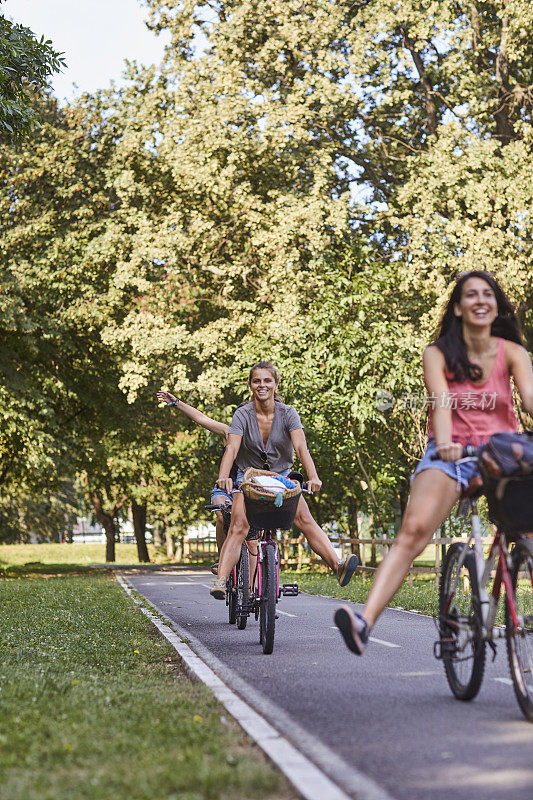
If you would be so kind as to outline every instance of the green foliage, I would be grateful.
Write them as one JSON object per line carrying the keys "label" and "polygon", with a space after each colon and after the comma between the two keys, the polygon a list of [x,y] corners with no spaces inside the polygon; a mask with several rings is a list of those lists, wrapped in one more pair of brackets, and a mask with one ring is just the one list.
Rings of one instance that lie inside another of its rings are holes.
{"label": "green foliage", "polygon": [[66,65],[60,53],[54,50],[51,41],[37,38],[30,29],[7,19],[0,13],[0,138],[17,138],[31,131],[38,124],[39,114],[33,102],[34,93],[47,87],[50,76]]}
{"label": "green foliage", "polygon": [[[170,31],[172,43],[158,69],[129,65],[127,88],[90,97],[60,112],[49,99],[35,101],[44,126],[21,149],[2,148],[0,170],[3,181],[0,334],[0,477],[15,486],[30,482],[50,486],[61,475],[84,470],[86,490],[97,490],[113,510],[135,498],[177,535],[198,516],[216,472],[221,442],[154,403],[155,390],[165,386],[214,417],[226,421],[247,394],[247,368],[260,357],[274,360],[282,368],[284,397],[300,411],[325,488],[314,511],[353,529],[358,508],[372,515],[375,529],[396,526],[406,500],[409,472],[424,443],[426,425],[419,354],[430,340],[455,273],[480,265],[497,275],[517,305],[531,344],[531,71],[533,64],[533,13],[527,0],[457,3],[450,0],[365,0],[361,2],[249,0],[212,4],[150,1],[150,27]],[[393,398],[389,409],[375,403],[383,390]]]}

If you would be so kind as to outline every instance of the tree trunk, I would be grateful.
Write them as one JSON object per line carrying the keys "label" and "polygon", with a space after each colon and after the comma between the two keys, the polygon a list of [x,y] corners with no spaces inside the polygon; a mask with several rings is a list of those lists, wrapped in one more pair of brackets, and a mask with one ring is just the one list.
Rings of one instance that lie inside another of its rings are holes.
{"label": "tree trunk", "polygon": [[[506,13],[502,19],[502,23],[500,43],[498,54],[496,60],[496,67],[495,74],[496,80],[499,85],[497,100],[497,107],[494,113],[496,124],[496,135],[505,145],[515,138],[515,131],[511,120],[510,111],[510,102],[512,98],[512,92],[509,80],[509,64],[507,44],[509,21]],[[506,9],[509,1],[504,0],[503,4]]]}
{"label": "tree trunk", "polygon": [[98,520],[104,529],[106,536],[106,562],[116,562],[115,547],[116,531],[115,527],[114,516],[116,509],[110,514],[104,510],[100,496],[96,491],[91,491],[91,498],[95,514]]}
{"label": "tree trunk", "polygon": [[161,524],[159,520],[155,520],[153,528],[153,545],[157,548],[162,546],[161,529]]}
{"label": "tree trunk", "polygon": [[150,562],[146,541],[146,514],[147,510],[146,501],[139,505],[135,500],[132,500],[131,505],[132,515],[133,519],[134,533],[136,541],[138,557],[139,562],[144,563]]}
{"label": "tree trunk", "polygon": [[[358,510],[357,499],[354,497],[348,497],[348,529],[350,538],[359,538],[358,518],[357,516]],[[361,563],[360,545],[353,545],[352,551],[357,557],[360,563]]]}
{"label": "tree trunk", "polygon": [[418,73],[423,92],[424,101],[427,117],[427,133],[435,136],[437,132],[438,120],[437,108],[432,84],[425,69],[424,63],[420,54],[416,49],[414,40],[409,37],[408,33],[404,29],[404,44],[410,53]]}
{"label": "tree trunk", "polygon": [[174,539],[167,522],[165,519],[164,533],[165,537],[166,547],[167,556],[169,560],[174,560],[175,550]]}

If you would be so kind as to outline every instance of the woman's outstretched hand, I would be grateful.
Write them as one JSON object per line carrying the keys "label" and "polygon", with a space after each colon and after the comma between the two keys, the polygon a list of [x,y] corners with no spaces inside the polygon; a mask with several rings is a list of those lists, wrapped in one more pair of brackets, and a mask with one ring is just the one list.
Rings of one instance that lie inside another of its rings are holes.
{"label": "woman's outstretched hand", "polygon": [[158,401],[167,403],[167,404],[171,403],[178,402],[178,398],[177,398],[168,391],[159,391],[156,396]]}

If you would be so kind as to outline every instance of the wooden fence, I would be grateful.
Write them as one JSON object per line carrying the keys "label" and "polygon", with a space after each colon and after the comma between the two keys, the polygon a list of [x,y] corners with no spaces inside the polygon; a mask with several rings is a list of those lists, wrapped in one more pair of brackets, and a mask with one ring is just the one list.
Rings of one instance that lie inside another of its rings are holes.
{"label": "wooden fence", "polygon": [[[384,556],[393,544],[394,539],[386,538],[342,538],[332,542],[343,556],[354,551],[361,561],[358,571],[373,573]],[[327,571],[327,568],[320,558],[313,553],[302,535],[295,537],[283,532],[278,539],[282,568],[298,571],[312,567],[315,571]],[[466,542],[466,538],[456,537],[444,537],[437,534],[409,571],[408,578],[409,584],[413,586],[413,578],[419,575],[433,576],[437,587],[443,559],[447,548],[452,542]],[[193,538],[185,537],[183,543],[182,558],[184,562],[199,564],[217,560],[216,542],[214,538]],[[491,536],[482,538],[484,549],[488,549],[493,539]],[[421,564],[416,562],[426,562]]]}

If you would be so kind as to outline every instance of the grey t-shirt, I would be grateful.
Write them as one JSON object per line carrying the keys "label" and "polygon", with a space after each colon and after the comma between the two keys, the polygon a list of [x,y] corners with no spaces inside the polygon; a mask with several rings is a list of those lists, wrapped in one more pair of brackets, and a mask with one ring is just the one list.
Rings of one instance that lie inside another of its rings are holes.
{"label": "grey t-shirt", "polygon": [[304,429],[298,414],[294,408],[278,401],[275,402],[275,411],[269,436],[266,446],[263,442],[259,428],[254,402],[252,401],[238,408],[235,412],[228,432],[242,436],[240,448],[236,460],[238,467],[243,471],[249,467],[260,469],[265,469],[265,460],[263,453],[267,455],[269,469],[278,473],[291,468],[294,460],[293,449],[290,432],[297,429]]}

